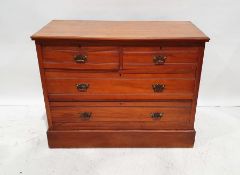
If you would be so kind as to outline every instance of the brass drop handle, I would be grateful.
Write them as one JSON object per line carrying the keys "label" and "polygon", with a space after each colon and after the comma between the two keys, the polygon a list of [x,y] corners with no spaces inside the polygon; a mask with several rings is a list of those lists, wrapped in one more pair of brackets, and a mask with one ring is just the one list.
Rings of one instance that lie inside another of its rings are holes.
{"label": "brass drop handle", "polygon": [[155,64],[156,65],[163,65],[165,62],[167,58],[167,57],[162,55],[158,55],[153,57],[153,61]]}
{"label": "brass drop handle", "polygon": [[153,118],[151,119],[159,119],[163,117],[164,113],[162,112],[154,112],[149,115]]}
{"label": "brass drop handle", "polygon": [[79,90],[81,92],[86,92],[89,87],[89,84],[85,83],[77,83],[76,86],[77,90]]}
{"label": "brass drop handle", "polygon": [[81,113],[80,114],[80,118],[83,120],[90,120],[92,113],[93,112],[83,112]]}
{"label": "brass drop handle", "polygon": [[163,84],[153,84],[152,87],[153,91],[156,92],[161,92],[165,89],[165,85]]}
{"label": "brass drop handle", "polygon": [[73,57],[75,58],[74,59],[76,63],[78,63],[83,64],[87,62],[87,56],[85,55],[77,55]]}

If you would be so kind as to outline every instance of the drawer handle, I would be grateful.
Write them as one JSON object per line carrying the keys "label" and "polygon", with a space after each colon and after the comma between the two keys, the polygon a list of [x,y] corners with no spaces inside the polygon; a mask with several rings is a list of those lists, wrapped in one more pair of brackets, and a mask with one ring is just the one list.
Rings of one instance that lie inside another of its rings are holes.
{"label": "drawer handle", "polygon": [[159,119],[163,117],[164,113],[162,112],[153,112],[155,113],[151,113],[150,115],[152,118],[153,119]]}
{"label": "drawer handle", "polygon": [[89,87],[89,84],[85,83],[77,83],[76,86],[77,89],[82,92],[86,92]]}
{"label": "drawer handle", "polygon": [[167,57],[162,55],[158,55],[153,57],[153,61],[155,64],[156,65],[163,65],[165,62],[167,58]]}
{"label": "drawer handle", "polygon": [[163,84],[153,84],[152,87],[155,93],[156,92],[161,92],[165,89],[165,85]]}
{"label": "drawer handle", "polygon": [[84,113],[80,113],[80,118],[83,120],[89,120],[91,117],[92,113],[90,112],[82,112]]}
{"label": "drawer handle", "polygon": [[73,57],[75,58],[74,59],[76,63],[78,63],[83,64],[87,62],[87,56],[85,55],[77,55]]}

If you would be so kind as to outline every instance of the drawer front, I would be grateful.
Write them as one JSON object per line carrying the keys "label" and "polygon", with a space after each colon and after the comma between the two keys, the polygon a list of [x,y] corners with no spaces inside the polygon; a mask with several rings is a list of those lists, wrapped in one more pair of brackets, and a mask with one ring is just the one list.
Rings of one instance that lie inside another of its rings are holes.
{"label": "drawer front", "polygon": [[47,68],[51,68],[72,69],[80,69],[84,70],[93,69],[113,70],[119,68],[119,52],[117,47],[80,47],[74,46],[76,47],[62,46],[44,46],[43,49],[43,55],[44,67]]}
{"label": "drawer front", "polygon": [[191,73],[195,72],[197,60],[199,56],[199,48],[197,47],[126,47],[124,48],[123,49],[123,69],[131,71],[146,72],[150,72],[155,73],[153,72],[166,73]]}
{"label": "drawer front", "polygon": [[55,107],[51,107],[52,120],[55,126],[58,128],[69,126],[77,127],[76,129],[127,129],[163,129],[172,129],[177,127],[179,128],[188,127],[191,113],[191,106],[173,106],[169,107],[165,106],[161,106],[161,103],[156,103],[152,102],[152,106],[146,106],[139,104],[141,106],[136,106],[137,101],[134,105],[121,103],[117,104],[115,103],[116,106],[110,105],[101,105],[94,103],[89,106],[82,105],[82,106]]}
{"label": "drawer front", "polygon": [[114,100],[131,99],[129,100],[138,99],[177,99],[190,99],[193,97],[193,93],[195,80],[191,79],[176,79],[154,78],[130,78],[124,77],[114,78],[109,74],[105,74],[110,76],[112,78],[98,78],[97,73],[95,78],[56,78],[46,79],[47,89],[50,101],[68,101],[75,100],[79,101],[88,100]]}

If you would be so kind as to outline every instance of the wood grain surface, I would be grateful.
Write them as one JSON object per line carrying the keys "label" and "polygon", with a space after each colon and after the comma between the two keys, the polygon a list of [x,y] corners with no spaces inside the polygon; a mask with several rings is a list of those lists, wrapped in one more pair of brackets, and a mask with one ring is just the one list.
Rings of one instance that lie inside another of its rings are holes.
{"label": "wood grain surface", "polygon": [[[205,44],[210,39],[189,21],[91,21],[69,20],[54,20],[30,37],[35,40],[49,127],[47,134],[50,148],[99,147],[193,147],[195,136],[194,124]],[[160,92],[154,92],[153,84],[165,84],[164,90]],[[75,84],[89,84],[87,90],[83,92],[78,90]],[[161,118],[156,119],[152,118],[152,113],[163,113]],[[87,58],[84,62],[80,63],[76,61],[76,56]],[[156,57],[165,59],[160,65],[155,62]],[[92,113],[90,117],[86,119],[81,116],[86,112]]]}
{"label": "wood grain surface", "polygon": [[193,147],[194,142],[195,138],[195,130],[80,130],[76,131],[72,130],[66,131],[58,131],[50,130],[47,132],[48,138],[48,143],[50,148],[68,148],[87,147],[91,148],[92,147],[117,147],[121,148],[126,147],[169,147],[167,148],[174,147]]}
{"label": "wood grain surface", "polygon": [[57,39],[94,40],[190,40],[207,41],[210,39],[194,25],[189,21],[100,21],[62,20],[54,20],[44,27],[38,32],[34,34],[31,38],[35,40],[44,39]]}
{"label": "wood grain surface", "polygon": [[[134,78],[100,78],[94,77],[96,78],[63,79],[59,77],[55,79],[46,79],[46,82],[49,95],[49,100],[52,101],[57,100],[64,101],[64,100],[68,101],[73,98],[76,100],[106,100],[118,100],[139,99],[137,100],[146,99],[183,99],[191,99],[193,96],[194,82],[196,81],[192,79],[178,79],[156,78],[140,78],[142,77]],[[153,87],[151,87],[155,84],[162,84],[166,86],[162,92],[154,92]],[[76,84],[87,84],[89,85],[88,89],[84,92],[79,91],[76,87]]]}

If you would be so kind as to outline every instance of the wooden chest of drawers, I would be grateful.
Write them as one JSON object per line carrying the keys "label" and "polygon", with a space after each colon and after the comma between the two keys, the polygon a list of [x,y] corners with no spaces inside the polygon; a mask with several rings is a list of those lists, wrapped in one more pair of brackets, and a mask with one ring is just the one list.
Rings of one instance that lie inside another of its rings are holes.
{"label": "wooden chest of drawers", "polygon": [[53,148],[70,147],[193,147],[195,135],[194,122],[198,93],[205,43],[210,39],[190,22],[169,22],[154,21],[144,22],[136,21],[126,22],[120,21],[116,22],[110,21],[70,21],[54,20],[32,36],[36,46],[49,127],[47,132],[49,147]]}

